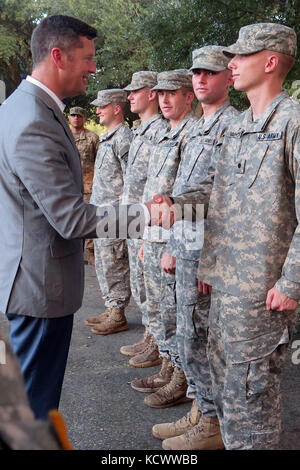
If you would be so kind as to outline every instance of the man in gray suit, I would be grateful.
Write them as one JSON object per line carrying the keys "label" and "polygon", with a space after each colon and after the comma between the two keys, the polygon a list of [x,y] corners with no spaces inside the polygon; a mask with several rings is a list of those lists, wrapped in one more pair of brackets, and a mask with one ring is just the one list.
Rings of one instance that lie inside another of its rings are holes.
{"label": "man in gray suit", "polygon": [[[82,178],[79,155],[70,130],[63,114],[64,105],[61,100],[66,97],[84,93],[89,74],[95,72],[93,39],[97,34],[96,30],[76,19],[58,15],[44,19],[33,32],[31,45],[33,61],[33,72],[6,101],[0,108],[0,173],[1,223],[0,310],[6,313],[11,325],[10,339],[12,347],[19,359],[30,403],[37,417],[45,420],[50,408],[57,408],[65,369],[72,329],[73,313],[80,308],[83,292],[83,248],[82,237],[91,238],[97,225],[96,207],[85,203],[82,194]],[[15,112],[21,109],[22,113]]]}
{"label": "man in gray suit", "polygon": [[[10,322],[10,340],[13,350],[19,359],[30,404],[38,419],[46,419],[49,410],[58,407],[71,336],[74,313],[81,307],[84,284],[83,238],[97,238],[97,225],[101,218],[97,214],[97,207],[84,202],[80,157],[71,132],[63,114],[64,105],[61,99],[84,93],[89,74],[96,72],[94,57],[95,52],[93,40],[97,34],[96,30],[79,20],[62,15],[54,15],[43,20],[33,32],[31,45],[33,61],[33,71],[0,108],[0,218],[2,222],[0,228],[0,310],[6,314]],[[105,223],[99,228],[105,232]]]}

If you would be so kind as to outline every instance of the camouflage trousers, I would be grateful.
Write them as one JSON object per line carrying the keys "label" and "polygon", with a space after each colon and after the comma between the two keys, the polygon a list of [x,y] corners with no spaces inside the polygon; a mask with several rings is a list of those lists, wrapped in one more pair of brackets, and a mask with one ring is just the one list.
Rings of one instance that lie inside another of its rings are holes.
{"label": "camouflage trousers", "polygon": [[0,450],[6,449],[19,450],[61,450],[61,446],[56,439],[47,422],[36,420],[30,407],[25,389],[24,381],[18,360],[14,354],[8,340],[5,338],[0,330]]}
{"label": "camouflage trousers", "polygon": [[281,427],[280,386],[280,375],[289,342],[292,337],[296,320],[296,312],[287,311],[283,312],[265,310],[265,300],[255,301],[251,299],[241,298],[226,294],[213,289],[209,319],[209,338],[208,351],[212,380],[213,395],[221,428],[222,436],[226,449],[248,450],[253,449],[274,449],[278,445]]}
{"label": "camouflage trousers", "polygon": [[210,304],[210,295],[204,295],[199,292],[197,288],[197,278],[198,260],[193,260],[176,258],[176,276],[177,316],[177,328],[176,333],[179,358],[179,367],[184,371],[188,384],[187,397],[195,399],[203,415],[208,416],[216,416],[216,411],[212,396],[211,379],[207,351],[208,320]]}
{"label": "camouflage trousers", "polygon": [[130,288],[130,272],[127,247],[126,240],[100,239],[94,239],[95,255],[95,268],[98,280],[106,308],[114,307],[125,308],[129,302],[131,293]]}
{"label": "camouflage trousers", "polygon": [[144,256],[144,275],[147,303],[147,310],[149,329],[153,335],[158,347],[161,356],[170,359],[175,365],[178,358],[176,335],[176,290],[175,275],[169,274],[164,272],[161,267],[161,259],[162,255],[166,249],[166,242],[153,242],[145,241]]}
{"label": "camouflage trousers", "polygon": [[138,252],[143,242],[142,240],[128,240],[127,241],[129,261],[130,271],[130,278],[131,292],[134,299],[142,314],[142,323],[144,326],[148,326],[148,324],[146,294],[144,279],[144,270],[143,263],[138,256]]}

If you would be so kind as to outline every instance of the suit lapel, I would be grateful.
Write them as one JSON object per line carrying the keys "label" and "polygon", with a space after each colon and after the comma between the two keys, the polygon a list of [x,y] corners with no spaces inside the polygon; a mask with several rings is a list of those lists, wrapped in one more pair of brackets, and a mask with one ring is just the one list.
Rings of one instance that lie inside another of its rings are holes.
{"label": "suit lapel", "polygon": [[29,81],[23,80],[19,86],[20,89],[37,97],[42,100],[45,105],[54,113],[55,117],[59,122],[62,126],[73,147],[75,152],[80,160],[80,156],[77,148],[71,131],[66,120],[64,115],[61,111],[58,106],[52,98],[42,89]]}

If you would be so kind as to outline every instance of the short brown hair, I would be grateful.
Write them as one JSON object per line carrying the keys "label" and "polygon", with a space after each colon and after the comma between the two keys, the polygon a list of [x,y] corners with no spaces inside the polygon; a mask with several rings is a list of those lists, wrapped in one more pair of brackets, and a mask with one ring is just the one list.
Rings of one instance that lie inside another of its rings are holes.
{"label": "short brown hair", "polygon": [[282,80],[284,80],[289,72],[291,70],[295,63],[295,57],[285,54],[276,52],[277,57],[278,55],[279,62],[278,66],[279,76]]}
{"label": "short brown hair", "polygon": [[32,33],[31,42],[31,48],[33,63],[35,66],[42,62],[54,47],[58,47],[66,52],[73,50],[71,49],[82,47],[81,36],[85,37],[91,40],[97,36],[97,30],[86,23],[76,18],[64,15],[53,15],[42,20]]}

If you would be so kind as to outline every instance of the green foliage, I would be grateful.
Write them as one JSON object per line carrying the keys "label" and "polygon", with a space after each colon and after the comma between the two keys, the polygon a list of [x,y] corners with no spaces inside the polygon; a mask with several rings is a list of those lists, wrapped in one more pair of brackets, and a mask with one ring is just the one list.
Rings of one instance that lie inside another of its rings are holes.
{"label": "green foliage", "polygon": [[102,47],[99,48],[96,56],[98,71],[95,82],[93,84],[95,90],[112,87],[123,87],[130,81],[132,73],[138,70],[148,69],[148,57],[151,52],[152,46],[146,38],[144,32],[141,27],[143,18],[148,14],[149,2],[145,1],[127,0],[102,0],[101,7],[101,19],[97,27],[102,33],[104,39]]}
{"label": "green foliage", "polygon": [[11,30],[3,25],[0,25],[0,60],[3,61],[7,62],[9,59],[11,57],[17,53],[18,44],[15,35],[10,31]]}
{"label": "green foliage", "polygon": [[18,84],[22,76],[31,71],[30,37],[36,22],[41,17],[42,13],[36,0],[0,0],[0,77],[6,82],[7,94],[11,93]]}
{"label": "green foliage", "polygon": [[[132,73],[138,70],[166,70],[191,66],[192,51],[196,48],[209,44],[228,45],[236,41],[240,26],[257,22],[280,22],[295,28],[299,36],[300,11],[299,0],[171,0],[110,0],[50,0],[0,0],[0,78],[5,79],[9,93],[18,85],[22,76],[31,71],[30,41],[31,33],[38,21],[46,15],[57,14],[66,14],[78,17],[95,27],[99,34],[95,42],[97,71],[90,79],[86,95],[67,100],[67,106],[80,105],[90,109],[90,117],[96,117],[90,103],[95,97],[99,89],[114,87],[123,87],[130,82]],[[300,74],[300,62],[298,58],[289,76],[285,86],[290,90]],[[242,93],[230,92],[233,103],[241,110],[248,106],[247,98]]]}
{"label": "green foliage", "polygon": [[[262,1],[248,0],[172,0],[167,3],[163,0],[154,0],[151,4],[151,14],[144,18],[143,29],[153,48],[152,61],[153,67],[158,70],[164,70],[190,66],[192,50],[209,44],[228,45],[236,41],[240,27],[249,24],[260,22],[279,22],[293,27],[298,30],[300,17],[299,8],[299,0],[286,0],[282,1],[266,0]],[[292,73],[295,77],[300,70],[298,59]]]}
{"label": "green foliage", "polygon": [[105,127],[94,121],[87,121],[85,125],[86,128],[91,131],[94,132],[100,136],[106,132],[107,130]]}

